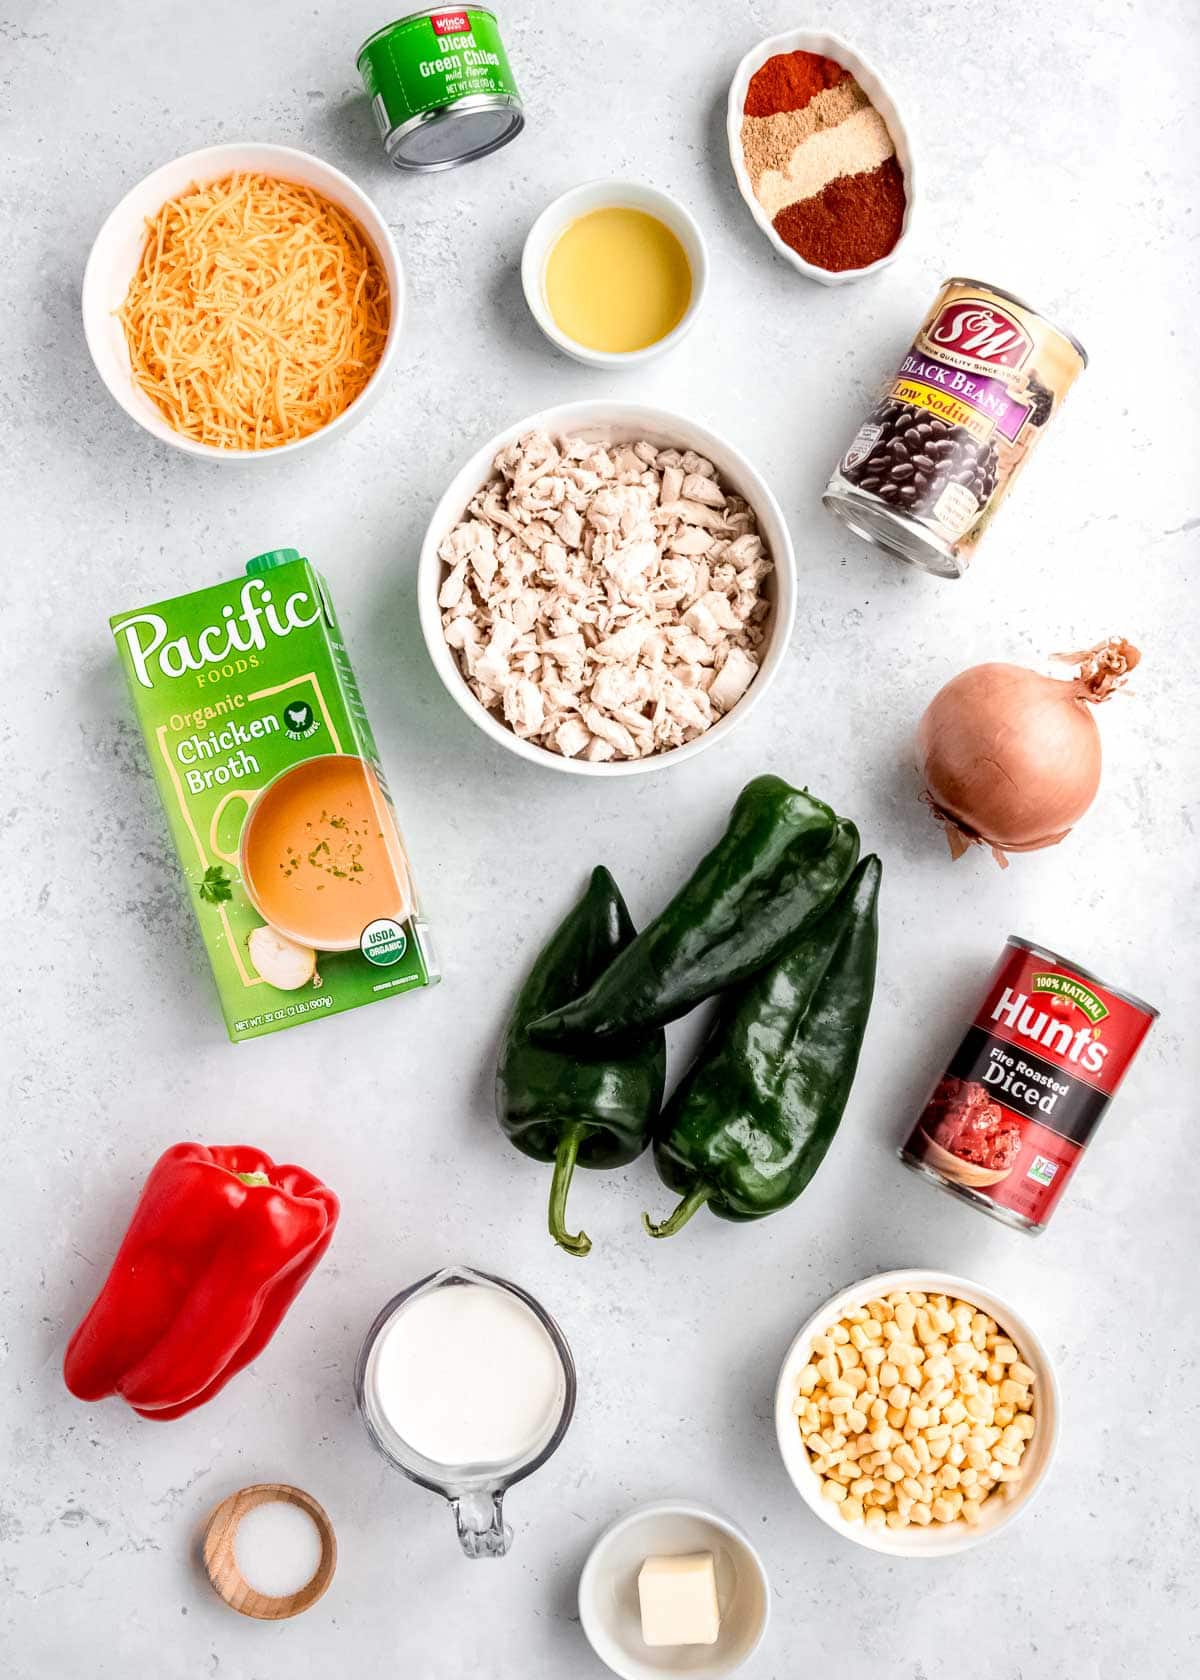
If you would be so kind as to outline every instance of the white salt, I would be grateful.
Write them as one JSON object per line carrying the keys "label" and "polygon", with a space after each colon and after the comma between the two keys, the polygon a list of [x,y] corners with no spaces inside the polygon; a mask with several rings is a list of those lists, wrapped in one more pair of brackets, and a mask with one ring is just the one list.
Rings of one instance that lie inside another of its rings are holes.
{"label": "white salt", "polygon": [[234,1549],[238,1567],[247,1583],[254,1591],[269,1597],[287,1596],[306,1586],[316,1573],[321,1560],[321,1536],[315,1522],[303,1508],[288,1502],[273,1500],[254,1507],[243,1516],[236,1531]]}

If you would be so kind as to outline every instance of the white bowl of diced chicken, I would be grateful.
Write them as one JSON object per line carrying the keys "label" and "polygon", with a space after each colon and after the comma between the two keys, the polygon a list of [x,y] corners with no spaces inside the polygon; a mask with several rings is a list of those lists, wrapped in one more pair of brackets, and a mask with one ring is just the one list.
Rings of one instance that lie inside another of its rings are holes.
{"label": "white bowl of diced chicken", "polygon": [[999,1533],[1028,1508],[1047,1475],[1058,1441],[1060,1401],[1053,1365],[1038,1335],[1012,1305],[977,1283],[943,1273],[907,1270],[873,1276],[837,1294],[804,1324],[786,1354],[776,1388],[775,1430],[787,1473],[814,1514],[841,1536],[877,1552],[906,1557],[935,1557],[966,1550]]}
{"label": "white bowl of diced chicken", "polygon": [[772,493],[747,459],[727,439],[684,417],[654,407],[596,400],[552,408],[519,421],[478,450],[459,470],[434,511],[418,563],[418,600],[423,633],[440,680],[466,715],[498,744],[532,762],[574,774],[609,776],[654,771],[683,761],[725,738],[763,697],[785,654],[795,616],[795,558],[785,521]]}

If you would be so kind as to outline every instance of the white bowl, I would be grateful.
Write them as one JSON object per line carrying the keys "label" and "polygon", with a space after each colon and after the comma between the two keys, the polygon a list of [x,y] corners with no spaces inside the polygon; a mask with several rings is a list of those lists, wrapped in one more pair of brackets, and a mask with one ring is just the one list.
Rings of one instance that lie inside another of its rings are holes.
{"label": "white bowl", "polygon": [[[727,110],[727,131],[730,154],[738,186],[758,226],[778,252],[791,265],[810,278],[828,286],[846,284],[877,272],[896,259],[910,232],[916,198],[916,177],[910,139],[893,97],[879,72],[846,42],[836,35],[810,30],[792,30],[770,37],[751,49],[739,63],[730,86]],[[744,160],[741,132],[747,88],[752,77],[772,56],[799,50],[831,58],[854,76],[888,127],[905,180],[906,206],[900,235],[892,251],[871,265],[834,272],[807,262],[781,238],[755,195]]]}
{"label": "white bowl", "polygon": [[[598,1658],[624,1680],[656,1680],[664,1674],[686,1674],[696,1680],[722,1680],[742,1667],[761,1645],[770,1615],[770,1586],[762,1560],[747,1536],[728,1519],[692,1503],[661,1503],[644,1506],[611,1524],[594,1543],[579,1580],[578,1599],[581,1627]],[[713,1553],[722,1627],[716,1644],[678,1647],[650,1647],[642,1640],[637,1575],[645,1557],[705,1552]]]}
{"label": "white bowl", "polygon": [[[1047,1350],[1024,1318],[1006,1301],[981,1284],[943,1272],[899,1270],[870,1277],[838,1293],[807,1321],[792,1343],[782,1365],[776,1391],[775,1410],[776,1433],[787,1472],[813,1513],[840,1536],[879,1553],[907,1557],[936,1557],[967,1550],[996,1535],[1028,1507],[1045,1477],[1057,1446],[1060,1400],[1055,1374]],[[876,1530],[842,1520],[833,1504],[821,1495],[821,1479],[812,1467],[792,1410],[799,1374],[811,1357],[811,1341],[848,1310],[895,1291],[911,1291],[956,1296],[990,1314],[1010,1335],[1021,1356],[1036,1374],[1033,1387],[1036,1428],[1022,1460],[1023,1476],[1018,1494],[1007,1502],[987,1503],[982,1521],[974,1527],[962,1519],[954,1523]]]}
{"label": "white bowl", "polygon": [[[405,300],[404,274],[387,224],[375,206],[345,174],[315,156],[289,147],[256,143],[230,143],[201,148],[159,168],[128,192],[106,219],[91,249],[81,287],[83,324],[89,351],[101,378],[118,404],[153,437],[189,454],[218,462],[281,458],[354,426],[378,399],[398,345]],[[258,172],[311,186],[355,217],[375,247],[387,277],[392,302],[389,328],[381,360],[364,389],[342,414],[317,432],[272,449],[228,451],[180,435],[133,379],[124,329],[115,312],[123,303],[144,248],[147,222],[165,202],[195,184],[212,181],[236,172]]]}
{"label": "white bowl", "polygon": [[[472,722],[500,746],[535,764],[572,774],[597,777],[642,774],[669,768],[726,739],[764,695],[782,663],[792,631],[796,601],[796,561],[790,535],[776,499],[748,460],[728,441],[691,420],[655,407],[599,399],[550,408],[515,422],[475,452],[457,472],[434,511],[421,548],[417,581],[419,619],[430,657],[446,689]],[[764,586],[772,603],[759,671],[742,698],[717,723],[693,741],[646,758],[595,763],[568,758],[517,736],[475,699],[445,639],[437,600],[445,569],[436,551],[449,530],[460,520],[472,496],[491,475],[494,457],[514,439],[535,428],[559,435],[587,435],[615,441],[647,440],[659,447],[691,448],[713,461],[723,481],[754,508],[760,533],[775,565]]]}
{"label": "white bowl", "polygon": [[[527,236],[522,255],[521,278],[527,304],[537,324],[552,343],[579,362],[602,368],[624,368],[638,365],[677,344],[695,321],[707,286],[708,262],[706,245],[696,221],[678,201],[661,190],[640,183],[617,180],[595,180],[579,186],[556,198],[536,219]],[[601,351],[584,346],[561,331],[553,317],[545,295],[545,271],[551,249],[568,225],[594,210],[624,208],[642,211],[658,219],[672,231],[683,246],[692,274],[692,296],[678,324],[664,337],[641,349],[624,352]]]}

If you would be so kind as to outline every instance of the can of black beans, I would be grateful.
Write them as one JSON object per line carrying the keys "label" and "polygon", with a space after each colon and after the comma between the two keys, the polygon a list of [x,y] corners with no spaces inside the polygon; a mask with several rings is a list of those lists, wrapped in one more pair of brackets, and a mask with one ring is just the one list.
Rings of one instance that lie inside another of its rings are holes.
{"label": "can of black beans", "polygon": [[903,361],[844,454],[824,493],[824,504],[859,536],[941,577],[960,577],[967,568],[983,531],[1088,358],[1079,342],[1012,294],[974,279],[957,278],[946,281]]}

